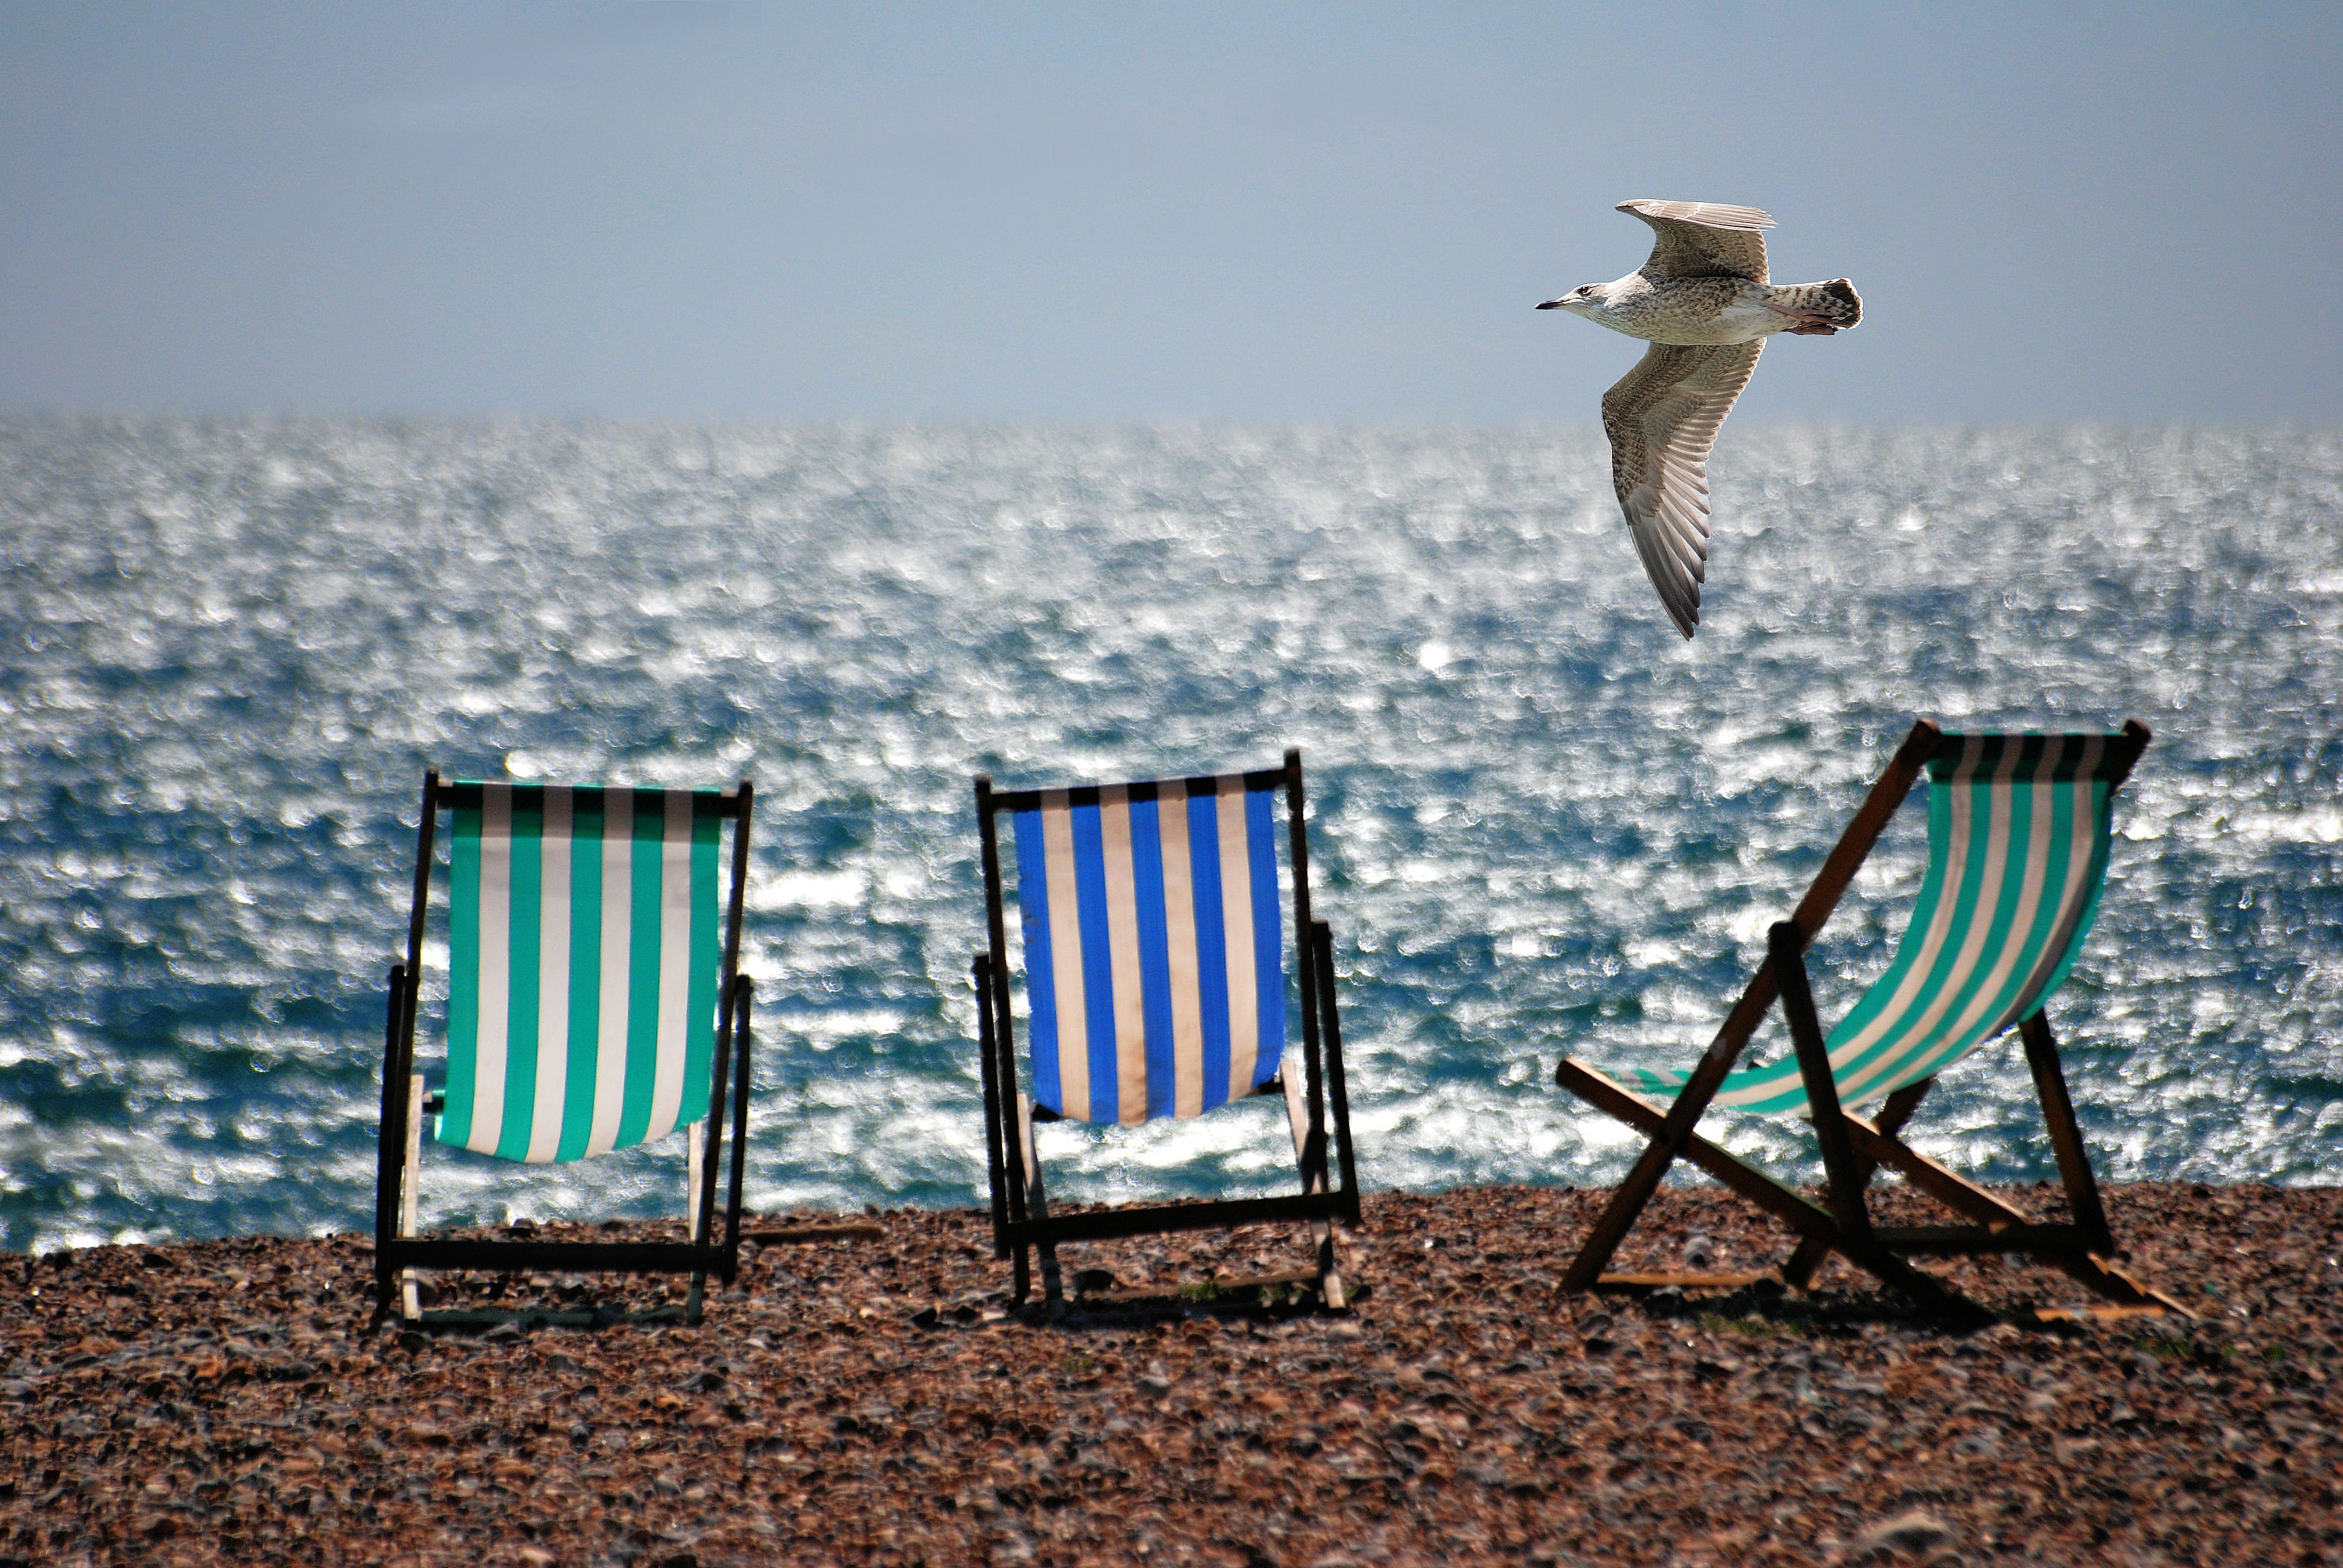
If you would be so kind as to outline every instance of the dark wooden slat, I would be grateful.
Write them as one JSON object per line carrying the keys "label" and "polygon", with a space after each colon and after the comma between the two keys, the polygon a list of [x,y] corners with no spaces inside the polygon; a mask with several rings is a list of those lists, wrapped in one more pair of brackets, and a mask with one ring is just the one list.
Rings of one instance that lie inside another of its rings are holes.
{"label": "dark wooden slat", "polygon": [[1769,930],[1769,957],[1777,976],[1783,1009],[1794,1043],[1828,1180],[1828,1203],[1848,1246],[1861,1251],[1869,1247],[1871,1226],[1863,1195],[1867,1174],[1860,1170],[1844,1121],[1833,1070],[1810,990],[1801,936],[1795,924],[1785,921],[1775,924]]}
{"label": "dark wooden slat", "polygon": [[[1129,781],[1121,786],[1131,799],[1158,800],[1166,797],[1191,798],[1217,794],[1222,775],[1202,775],[1170,779]],[[988,809],[994,812],[1014,812],[1038,809],[1051,790],[1038,788],[990,791]],[[1287,773],[1282,769],[1244,770],[1242,775],[1248,794],[1281,789],[1287,781]],[[1094,783],[1063,787],[1068,806],[1094,806],[1101,803],[1102,786]]]}
{"label": "dark wooden slat", "polygon": [[2074,1219],[2090,1237],[2094,1251],[2112,1252],[2113,1240],[2096,1179],[2084,1146],[2052,1032],[2044,1013],[2038,1010],[2020,1021],[2019,1030]]}
{"label": "dark wooden slat", "polygon": [[1321,1033],[1313,946],[1302,766],[1299,748],[1289,748],[1284,754],[1283,769],[1288,807],[1291,869],[1294,905],[1294,950],[1303,1037],[1305,1103],[1309,1121],[1301,1171],[1304,1191],[1327,1188],[1327,1140]]}
{"label": "dark wooden slat", "polygon": [[1897,1251],[1929,1255],[1977,1255],[2002,1252],[2059,1253],[2083,1254],[2090,1251],[2087,1239],[2077,1227],[2068,1224],[1926,1225],[1877,1227],[1874,1234],[1879,1243]]}
{"label": "dark wooden slat", "polygon": [[728,1260],[725,1281],[729,1285],[737,1275],[740,1220],[742,1211],[745,1150],[749,1093],[752,1077],[751,1053],[754,989],[750,978],[741,974],[735,982],[739,994],[733,1011],[738,1037],[735,1102],[733,1115],[731,1160],[728,1197],[725,1248]]}
{"label": "dark wooden slat", "polygon": [[1330,925],[1322,920],[1314,922],[1315,941],[1313,947],[1319,967],[1323,1020],[1322,1030],[1326,1050],[1327,1080],[1346,1220],[1354,1227],[1361,1223],[1360,1197],[1350,1124],[1339,1012],[1336,1001]]}
{"label": "dark wooden slat", "polygon": [[691,1272],[720,1269],[724,1261],[719,1248],[681,1242],[578,1242],[427,1237],[393,1240],[388,1250],[388,1266],[448,1270],[667,1272]]}
{"label": "dark wooden slat", "polygon": [[[1565,1276],[1565,1288],[1583,1289],[1591,1286],[1661,1181],[1670,1163],[1683,1152],[1699,1118],[1775,999],[1777,984],[1770,961],[1761,964],[1670,1110],[1664,1125],[1611,1199]],[[1824,864],[1791,919],[1809,943],[1819,932],[1886,825],[1911,789],[1942,738],[1936,727],[1926,719],[1916,721]]]}
{"label": "dark wooden slat", "polygon": [[[688,789],[682,792],[691,796],[694,819],[718,818],[730,819],[741,816],[741,798],[736,786],[716,789]],[[599,809],[612,794],[641,795],[668,793],[661,786],[578,785],[570,787],[574,807],[589,812]],[[480,803],[485,779],[450,779],[436,781],[432,790],[432,803],[442,809]],[[517,807],[541,800],[547,785],[540,783],[516,783],[512,785]]]}
{"label": "dark wooden slat", "polygon": [[710,1075],[708,1134],[703,1150],[698,1233],[705,1240],[714,1234],[717,1175],[722,1167],[723,1143],[727,1132],[726,1102],[733,1074],[727,1071],[739,1053],[734,1015],[739,998],[737,992],[753,809],[753,783],[744,777],[735,790],[730,890],[728,896],[723,950],[720,964],[717,1050]]}
{"label": "dark wooden slat", "polygon": [[[990,1010],[980,1020],[980,1050],[989,1026],[993,1086],[990,1115],[1001,1152],[1002,1180],[995,1191],[997,1251],[1009,1245],[1007,1227],[1024,1219],[1026,1179],[1021,1137],[1014,1121],[1018,1097],[1013,1023],[1006,954],[1004,893],[996,819],[999,800],[989,776],[978,775],[974,782],[985,896],[988,946],[984,963],[991,994],[979,1002]],[[1021,1251],[1015,1263],[1021,1288],[1028,1269]]]}
{"label": "dark wooden slat", "polygon": [[1012,1223],[1008,1227],[1012,1244],[1091,1241],[1282,1221],[1332,1220],[1342,1216],[1340,1195],[1322,1192],[1172,1205],[1136,1206],[1060,1214]]}
{"label": "dark wooden slat", "polygon": [[[441,777],[435,769],[426,772],[417,835],[417,852],[408,934],[406,970],[408,983],[407,1010],[411,1017],[419,982]],[[411,1026],[407,1033],[411,1043]]]}
{"label": "dark wooden slat", "polygon": [[1859,1117],[1849,1114],[1845,1121],[1856,1149],[1877,1164],[1897,1171],[1938,1201],[1980,1223],[2026,1226],[2034,1223],[2033,1218],[1999,1197],[1931,1160]]}
{"label": "dark wooden slat", "polygon": [[[391,1174],[387,1211],[378,1177],[378,1226],[386,1239],[395,1233],[401,1183],[406,1178],[407,1129],[416,1111],[410,1102],[414,1038],[441,782],[437,769],[427,769],[423,781],[417,832],[417,855],[405,964],[397,970],[404,978],[392,1006],[391,1033],[386,1050],[385,1137],[390,1141],[391,1157],[383,1165]],[[383,1308],[387,1311],[395,1273],[382,1260],[378,1247],[377,1271],[378,1292]]]}
{"label": "dark wooden slat", "polygon": [[383,1082],[378,1132],[377,1168],[377,1257],[376,1272],[378,1292],[388,1291],[389,1269],[381,1261],[382,1249],[396,1234],[398,1183],[405,1146],[404,1135],[408,1084],[404,1077],[396,1074],[405,990],[403,964],[394,963],[388,971]]}
{"label": "dark wooden slat", "polygon": [[1819,871],[1791,918],[1809,945],[1825,926],[1841,898],[1942,740],[1942,732],[1930,720],[1916,720]]}
{"label": "dark wooden slat", "polygon": [[2147,725],[2135,719],[2127,720],[2121,732],[2126,749],[2110,775],[2110,794],[2125,782],[2151,739],[2151,732]]}
{"label": "dark wooden slat", "polygon": [[744,1232],[744,1239],[754,1241],[761,1246],[808,1243],[843,1240],[884,1240],[885,1228],[876,1221],[842,1220],[832,1222],[815,1222],[777,1229],[767,1229]]}
{"label": "dark wooden slat", "polygon": [[970,970],[977,1011],[980,1072],[985,1123],[990,1213],[996,1258],[1006,1257],[1005,1226],[1009,1218],[1004,1184],[1006,1167],[1003,1159],[996,1050],[992,1022],[989,957],[981,952],[973,958]]}
{"label": "dark wooden slat", "polygon": [[1597,1289],[1641,1292],[1670,1287],[1686,1290],[1736,1290],[1778,1278],[1773,1271],[1684,1273],[1674,1272],[1625,1271],[1604,1273],[1598,1282]]}

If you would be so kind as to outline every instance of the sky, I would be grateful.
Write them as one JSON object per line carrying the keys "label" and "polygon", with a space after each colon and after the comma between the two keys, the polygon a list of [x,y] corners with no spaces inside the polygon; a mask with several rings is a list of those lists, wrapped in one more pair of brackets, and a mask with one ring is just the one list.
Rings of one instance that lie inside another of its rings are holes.
{"label": "sky", "polygon": [[351,5],[147,7],[0,1],[0,410],[1063,422],[1165,419],[1441,425],[1584,424],[1641,346],[1535,302],[1636,266],[1650,236],[1612,205],[1638,196],[1754,204],[1772,211],[1775,280],[1854,279],[1867,314],[1852,335],[1775,340],[1740,417],[1855,423],[2333,422],[2342,417],[2343,7],[1539,5]]}

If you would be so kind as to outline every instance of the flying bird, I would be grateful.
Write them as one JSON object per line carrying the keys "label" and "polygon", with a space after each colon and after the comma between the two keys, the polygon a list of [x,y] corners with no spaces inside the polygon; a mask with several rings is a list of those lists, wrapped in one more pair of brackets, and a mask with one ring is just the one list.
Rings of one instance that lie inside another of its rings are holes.
{"label": "flying bird", "polygon": [[1708,538],[1705,465],[1718,429],[1755,368],[1765,337],[1776,332],[1827,336],[1859,323],[1862,302],[1847,279],[1780,286],[1770,285],[1763,230],[1774,226],[1768,214],[1748,206],[1635,199],[1617,205],[1657,231],[1652,256],[1636,271],[1611,283],[1584,285],[1536,308],[1565,310],[1653,345],[1634,367],[1603,397],[1604,425],[1612,447],[1614,487],[1639,556],[1676,628],[1688,639],[1696,628]]}

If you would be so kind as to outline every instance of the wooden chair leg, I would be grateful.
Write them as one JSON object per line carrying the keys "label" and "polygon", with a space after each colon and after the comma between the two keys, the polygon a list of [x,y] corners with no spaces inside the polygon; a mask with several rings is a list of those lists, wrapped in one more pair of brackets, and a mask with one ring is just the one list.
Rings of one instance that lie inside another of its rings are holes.
{"label": "wooden chair leg", "polygon": [[[1618,1245],[1654,1193],[1670,1166],[1696,1138],[1695,1126],[1754,1031],[1755,1022],[1742,1020],[1753,997],[1772,998],[1769,964],[1754,978],[1742,1000],[1670,1107],[1629,1175],[1614,1192],[1564,1276],[1563,1289],[1582,1291],[1594,1289]],[[1564,1058],[1556,1070],[1556,1082],[1585,1096],[1586,1090],[1572,1079],[1591,1077],[1584,1066]]]}
{"label": "wooden chair leg", "polygon": [[[689,1124],[687,1145],[687,1240],[696,1245],[704,1241],[700,1201],[709,1178],[705,1168],[709,1143],[709,1122],[705,1119]],[[689,1276],[685,1313],[687,1322],[697,1324],[700,1321],[704,1304],[705,1271],[695,1270]]]}
{"label": "wooden chair leg", "polygon": [[[1033,1133],[1032,1108],[1030,1095],[1018,1094],[1019,1138],[1022,1159],[1026,1212],[1032,1221],[1046,1221],[1048,1218],[1047,1200]],[[1038,1242],[1045,1309],[1052,1318],[1062,1312],[1064,1304],[1061,1271],[1054,1241],[1044,1240]]]}
{"label": "wooden chair leg", "polygon": [[[1327,1190],[1323,1146],[1312,1151],[1308,1111],[1303,1093],[1289,1070],[1281,1074],[1296,1160],[1304,1194]],[[1320,1220],[1310,1222],[1315,1243],[1315,1259],[1322,1301],[1331,1311],[1347,1311],[1347,1294],[1336,1255],[1333,1228],[1329,1221]]]}
{"label": "wooden chair leg", "polygon": [[[418,1217],[417,1191],[422,1125],[425,1100],[424,1079],[418,1074],[410,1076],[405,1156],[400,1176],[398,1234],[403,1238],[412,1238],[417,1233]],[[409,1323],[421,1320],[420,1283],[418,1271],[411,1268],[400,1270],[399,1283],[402,1317]]]}
{"label": "wooden chair leg", "polygon": [[[1888,1097],[1873,1126],[1877,1134],[1890,1138],[1906,1122],[1934,1082],[1932,1078],[1896,1091]],[[1796,1289],[1805,1288],[1832,1249],[1826,1244],[1810,1238],[1802,1240],[1781,1271],[1785,1282]],[[1865,1184],[1877,1168],[1877,1162],[1859,1145],[1855,1153],[1856,1170]]]}
{"label": "wooden chair leg", "polygon": [[1932,1310],[1966,1318],[1987,1316],[1983,1310],[1885,1248],[1874,1237],[1864,1194],[1868,1174],[1859,1168],[1813,1000],[1804,961],[1804,940],[1794,923],[1779,922],[1769,932],[1770,953],[1825,1167],[1832,1211],[1840,1230],[1839,1248],[1851,1261]]}
{"label": "wooden chair leg", "polygon": [[2074,1219],[2097,1253],[2113,1252],[2112,1235],[2065,1081],[2054,1037],[2044,1013],[2038,1010],[2020,1021],[2020,1032]]}

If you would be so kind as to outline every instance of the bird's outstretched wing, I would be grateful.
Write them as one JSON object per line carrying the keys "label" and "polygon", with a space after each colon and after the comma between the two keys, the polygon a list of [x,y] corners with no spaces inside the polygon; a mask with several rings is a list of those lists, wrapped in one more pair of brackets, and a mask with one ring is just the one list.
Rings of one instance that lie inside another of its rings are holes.
{"label": "bird's outstretched wing", "polygon": [[1766,252],[1761,230],[1774,226],[1769,215],[1754,207],[1708,203],[1663,201],[1641,198],[1620,203],[1616,209],[1634,215],[1651,226],[1658,236],[1654,250],[1640,272],[1652,278],[1731,276],[1763,283],[1768,280]]}
{"label": "bird's outstretched wing", "polygon": [[1604,394],[1602,417],[1613,450],[1614,487],[1640,558],[1676,628],[1689,639],[1697,624],[1706,551],[1708,500],[1704,467],[1719,427],[1755,369],[1763,339],[1740,345],[1708,347],[1653,345],[1637,365]]}

